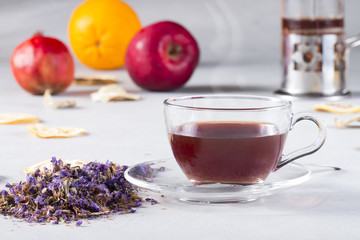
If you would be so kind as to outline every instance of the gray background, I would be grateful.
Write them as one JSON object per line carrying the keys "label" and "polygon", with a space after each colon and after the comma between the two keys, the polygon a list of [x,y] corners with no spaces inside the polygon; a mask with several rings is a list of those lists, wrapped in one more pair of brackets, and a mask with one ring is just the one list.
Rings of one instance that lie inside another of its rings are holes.
{"label": "gray background", "polygon": [[[179,0],[175,1],[155,0],[128,0],[127,2],[138,14],[143,26],[162,20],[173,20],[182,24],[191,31],[198,41],[201,49],[201,64],[274,64],[278,66],[280,59],[280,24],[281,0]],[[40,29],[47,35],[55,37],[67,42],[67,23],[73,9],[83,1],[76,0],[49,1],[39,0],[0,0],[0,60],[8,61],[14,47]],[[358,12],[360,8],[360,0],[346,0],[346,31],[349,36],[354,35],[360,31]],[[352,52],[353,58],[360,59],[359,49]]]}
{"label": "gray background", "polygon": [[[281,22],[280,17],[281,0],[179,0],[175,1],[155,0],[128,0],[126,1],[137,13],[143,26],[162,20],[172,20],[182,24],[194,35],[198,42],[201,50],[200,64],[202,67],[197,69],[190,82],[196,89],[204,87],[216,92],[222,92],[226,89],[238,88],[242,90],[261,89],[273,91],[280,86],[282,77],[280,60],[281,44]],[[37,31],[42,30],[46,35],[55,37],[68,44],[67,26],[68,21],[74,8],[83,1],[77,0],[47,0],[0,0],[0,77],[0,86],[2,90],[6,90],[19,88],[12,76],[9,64],[9,59],[14,48],[21,42],[30,37]],[[346,32],[348,36],[354,35],[360,31],[358,12],[360,8],[360,0],[347,0],[345,13]],[[351,57],[350,72],[347,82],[348,88],[354,92],[360,88],[358,79],[360,75],[360,48],[352,50]],[[133,84],[124,68],[120,68],[110,73],[125,81],[128,89],[138,91],[142,90]],[[76,75],[93,74],[93,70],[82,65],[76,60]],[[226,86],[221,90],[217,86]]]}

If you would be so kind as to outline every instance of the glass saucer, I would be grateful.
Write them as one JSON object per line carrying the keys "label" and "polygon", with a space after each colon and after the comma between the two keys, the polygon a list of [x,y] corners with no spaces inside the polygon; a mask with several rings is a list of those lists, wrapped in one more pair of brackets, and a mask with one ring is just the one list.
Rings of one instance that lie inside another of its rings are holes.
{"label": "glass saucer", "polygon": [[295,163],[290,163],[279,170],[273,173],[262,183],[251,185],[227,184],[214,183],[200,184],[195,184],[189,181],[178,166],[174,158],[166,159],[142,163],[128,168],[125,173],[125,178],[131,183],[139,187],[163,194],[169,195],[183,201],[191,202],[206,203],[246,202],[252,201],[261,197],[272,195],[276,192],[298,185],[308,180],[311,176],[311,171],[299,164]]}

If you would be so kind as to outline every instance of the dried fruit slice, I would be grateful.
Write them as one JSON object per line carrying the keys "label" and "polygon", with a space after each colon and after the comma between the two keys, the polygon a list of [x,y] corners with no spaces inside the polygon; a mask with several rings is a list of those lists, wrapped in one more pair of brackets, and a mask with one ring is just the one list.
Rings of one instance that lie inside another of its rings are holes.
{"label": "dried fruit slice", "polygon": [[90,75],[92,76],[78,77],[74,79],[74,83],[77,85],[99,85],[112,84],[116,83],[116,76],[112,75]]}
{"label": "dried fruit slice", "polygon": [[133,94],[129,93],[124,89],[118,85],[116,84],[112,84],[101,87],[98,91],[91,94],[91,99],[96,102],[106,102],[113,101],[132,100],[140,100],[141,96],[137,94]]}
{"label": "dried fruit slice", "polygon": [[43,100],[44,106],[48,108],[56,109],[63,108],[70,108],[75,107],[76,103],[75,101],[69,100],[57,101],[53,100],[52,96],[51,95],[51,91],[50,89],[46,89],[44,93]]}
{"label": "dried fruit slice", "polygon": [[317,111],[324,111],[334,113],[353,113],[360,112],[360,107],[356,105],[347,104],[331,103],[326,103],[324,104],[319,104],[314,106],[313,109]]}
{"label": "dried fruit slice", "polygon": [[50,108],[56,109],[57,108],[70,108],[75,107],[76,104],[75,101],[68,100],[60,101],[56,101],[51,97],[51,93],[50,89],[46,89],[44,93],[44,106]]}
{"label": "dried fruit slice", "polygon": [[39,118],[36,116],[30,114],[24,113],[3,113],[5,114],[0,114],[0,124],[10,124],[27,123],[37,121],[39,121]]}
{"label": "dried fruit slice", "polygon": [[[50,170],[54,169],[53,168],[53,165],[50,159],[49,160],[45,160],[34,164],[24,169],[24,172],[27,173],[35,173],[35,172],[38,168],[42,173],[45,167]],[[64,165],[70,164],[70,167],[80,167],[88,163],[87,161],[76,159],[60,159],[62,160]]]}
{"label": "dried fruit slice", "polygon": [[358,116],[353,118],[352,118],[345,121],[342,121],[337,118],[335,118],[335,124],[336,128],[342,128],[350,126],[351,124],[355,122],[359,122],[360,120],[360,116]]}
{"label": "dried fruit slice", "polygon": [[86,133],[84,129],[80,128],[64,127],[49,127],[45,126],[42,124],[32,124],[28,126],[29,131],[35,135],[42,138],[65,138],[74,137],[82,135]]}

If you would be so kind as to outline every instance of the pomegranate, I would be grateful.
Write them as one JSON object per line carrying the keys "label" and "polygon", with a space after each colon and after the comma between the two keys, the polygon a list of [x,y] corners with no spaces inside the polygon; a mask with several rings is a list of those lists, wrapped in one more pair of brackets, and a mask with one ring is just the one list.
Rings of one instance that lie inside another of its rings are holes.
{"label": "pomegranate", "polygon": [[67,47],[60,41],[54,38],[44,36],[40,33],[37,33],[31,38],[24,41],[16,47],[11,57],[11,66],[13,74],[16,80],[21,87],[30,93],[39,95],[44,93],[46,89],[50,89],[51,93],[55,94],[65,90],[72,82],[74,78],[74,64],[73,59]]}

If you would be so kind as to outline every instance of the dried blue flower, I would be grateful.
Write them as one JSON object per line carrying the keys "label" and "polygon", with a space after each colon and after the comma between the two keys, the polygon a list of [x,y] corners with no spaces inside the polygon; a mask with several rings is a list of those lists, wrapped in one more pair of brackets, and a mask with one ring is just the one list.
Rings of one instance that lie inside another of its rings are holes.
{"label": "dried blue flower", "polygon": [[5,190],[3,190],[0,192],[2,196],[7,197],[9,193]]}
{"label": "dried blue flower", "polygon": [[71,173],[70,173],[64,169],[63,168],[60,172],[60,176],[59,174],[60,178],[69,177],[71,176]]}
{"label": "dried blue flower", "polygon": [[15,203],[17,204],[21,203],[24,199],[24,197],[22,196],[15,196],[14,199]]}
{"label": "dried blue flower", "polygon": [[62,210],[57,210],[53,213],[56,215],[58,215],[62,214]]}
{"label": "dried blue flower", "polygon": [[158,203],[155,199],[149,198],[147,198],[144,200],[148,202],[152,204],[150,205],[158,204]]}
{"label": "dried blue flower", "polygon": [[[77,221],[75,225],[80,226],[83,218],[91,219],[98,216],[114,213],[134,213],[137,207],[141,206],[143,201],[137,194],[136,188],[124,179],[124,172],[128,166],[120,166],[108,161],[105,164],[93,162],[86,164],[82,167],[70,167],[54,157],[51,160],[53,166],[51,171],[44,168],[42,172],[36,170],[34,174],[29,174],[26,178],[26,182],[21,182],[14,184],[5,184],[9,191],[3,190],[0,193],[0,213],[6,215],[22,218],[29,222],[49,222],[56,224],[63,222]],[[153,204],[157,201],[154,200],[145,200]]]}

